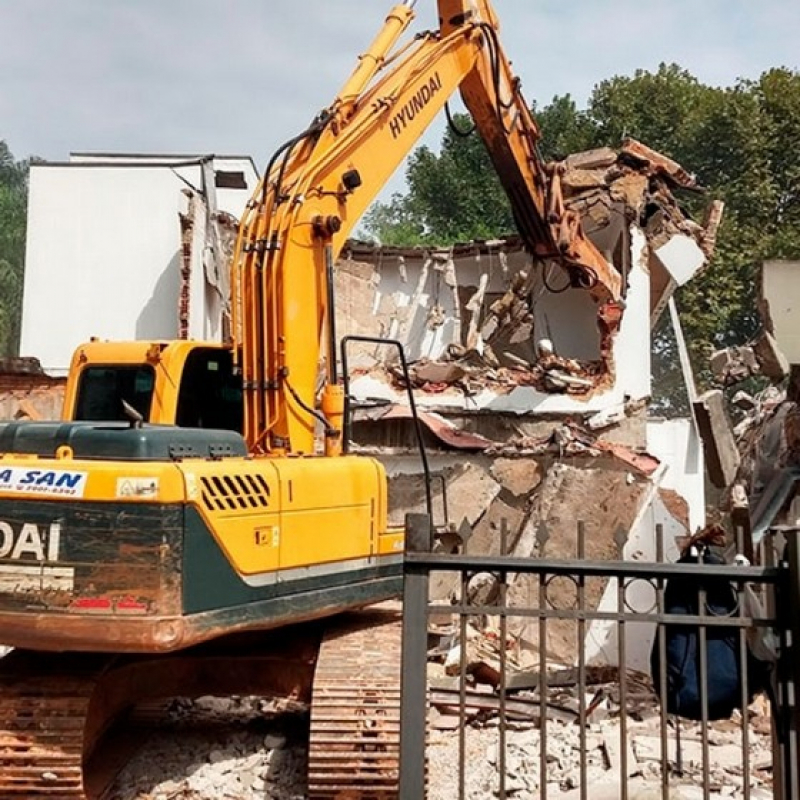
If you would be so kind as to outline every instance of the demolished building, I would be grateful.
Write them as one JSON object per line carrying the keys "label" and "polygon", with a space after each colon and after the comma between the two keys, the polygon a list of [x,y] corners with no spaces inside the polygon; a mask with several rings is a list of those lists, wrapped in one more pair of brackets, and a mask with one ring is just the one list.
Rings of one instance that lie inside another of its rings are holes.
{"label": "demolished building", "polygon": [[[651,389],[651,331],[676,290],[701,272],[711,255],[723,208],[712,202],[702,224],[690,219],[678,201],[679,192],[698,190],[696,180],[679,165],[631,139],[616,150],[604,148],[570,156],[559,168],[566,206],[580,212],[585,231],[610,264],[608,275],[593,275],[534,260],[516,236],[439,248],[391,248],[350,241],[342,253],[336,269],[337,332],[396,339],[405,346],[434,476],[435,513],[468,552],[499,552],[502,529],[509,553],[571,557],[575,520],[588,523],[587,558],[655,560],[655,526],[662,526],[666,556],[675,554],[675,539],[705,523],[703,450],[693,419],[653,420],[647,414]],[[91,334],[101,338],[216,337],[223,335],[227,284],[218,267],[229,247],[232,218],[242,206],[255,177],[248,159],[83,156],[66,165],[33,165],[23,327],[23,354],[40,357],[49,376],[65,373],[72,349]],[[423,507],[425,494],[402,377],[388,350],[359,342],[350,350],[354,450],[376,454],[390,474],[390,512],[394,522]],[[81,274],[82,300],[71,311],[52,318],[53,293],[61,291],[50,270],[57,248],[60,280]],[[617,650],[605,629],[591,630],[596,659],[614,662]],[[627,652],[631,665],[641,669],[650,646],[644,634]],[[149,223],[132,224],[130,197],[143,204]],[[136,292],[111,291],[135,274]],[[108,259],[116,243],[124,242],[124,259]],[[569,662],[570,653],[548,643],[555,656]],[[590,599],[598,605],[611,601],[601,593]],[[104,314],[88,315],[85,308],[104,307]],[[445,598],[453,589],[442,584],[437,590]],[[52,213],[56,194],[63,213]]]}
{"label": "demolished building", "polygon": [[[584,520],[589,528],[587,558],[656,560],[655,526],[663,526],[665,554],[676,557],[675,539],[702,526],[705,520],[703,448],[693,419],[658,420],[647,417],[651,386],[651,331],[676,289],[698,274],[712,255],[722,204],[711,203],[703,225],[689,219],[675,197],[679,190],[695,190],[698,184],[678,164],[629,139],[617,152],[608,148],[574,155],[565,161],[562,179],[566,204],[581,211],[585,230],[621,276],[620,301],[611,303],[557,265],[536,262],[516,238],[466,243],[443,249],[374,247],[353,241],[341,259],[337,276],[338,332],[401,340],[412,363],[411,379],[431,453],[437,514],[459,534],[468,553],[499,553],[503,525],[509,553],[521,556],[573,557],[575,521]],[[378,455],[390,469],[390,508],[397,523],[407,511],[423,511],[424,494],[402,376],[388,349],[359,344],[354,349],[350,392],[356,405],[354,435],[360,450]],[[594,629],[594,657],[613,663],[617,653],[612,630]],[[651,637],[643,629],[641,638],[632,634],[628,657],[633,668],[645,668]],[[571,654],[548,642],[548,651],[568,662]],[[439,600],[455,595],[455,587],[438,585]],[[592,598],[599,606],[616,601],[609,595]]]}

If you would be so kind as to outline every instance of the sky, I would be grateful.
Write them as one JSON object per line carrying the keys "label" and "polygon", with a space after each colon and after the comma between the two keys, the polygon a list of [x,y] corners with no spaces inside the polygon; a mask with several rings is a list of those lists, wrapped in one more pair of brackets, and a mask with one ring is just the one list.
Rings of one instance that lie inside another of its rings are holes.
{"label": "sky", "polygon": [[[304,128],[317,112],[330,103],[393,4],[382,0],[27,0],[0,0],[0,136],[18,159],[33,155],[52,161],[65,160],[71,151],[249,154],[261,170],[278,145]],[[545,106],[555,95],[571,94],[582,108],[598,82],[616,75],[632,75],[636,69],[656,70],[660,62],[675,62],[709,85],[727,86],[778,65],[800,70],[800,0],[637,0],[494,0],[505,50],[520,78],[526,99]],[[414,31],[435,26],[435,0],[417,0]],[[436,149],[445,127],[440,119],[421,141]],[[402,169],[388,188],[402,189]]]}

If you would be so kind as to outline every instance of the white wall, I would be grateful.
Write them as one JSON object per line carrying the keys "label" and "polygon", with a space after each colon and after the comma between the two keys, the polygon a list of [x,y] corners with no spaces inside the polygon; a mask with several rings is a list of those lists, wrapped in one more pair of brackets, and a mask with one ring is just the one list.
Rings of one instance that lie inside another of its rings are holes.
{"label": "white wall", "polygon": [[[186,211],[185,189],[203,190],[202,166],[181,157],[178,164],[133,157],[119,158],[80,156],[70,163],[34,165],[31,169],[21,344],[21,354],[38,357],[48,374],[65,374],[74,347],[92,336],[108,339],[176,338],[178,331],[178,296],[181,266],[179,213]],[[202,253],[195,248],[190,285],[190,335],[203,338],[218,331],[219,308],[206,294],[202,274]],[[248,190],[218,189],[216,193],[217,208],[239,217],[256,181],[255,169],[248,158],[215,159],[215,168],[244,172]]]}
{"label": "white wall", "polygon": [[705,494],[705,469],[702,444],[692,420],[685,418],[668,420],[648,420],[646,431],[648,452],[658,458],[666,468],[661,483],[662,488],[674,490],[686,500],[689,506],[689,527],[692,534],[706,523]]}
{"label": "white wall", "polygon": [[[662,552],[664,561],[675,562],[679,556],[677,538],[685,536],[686,530],[665,505],[658,488],[674,490],[688,503],[689,533],[693,533],[705,524],[704,461],[702,447],[693,422],[688,419],[647,421],[647,451],[661,460],[661,467],[653,479],[651,490],[629,535],[623,554],[625,560],[652,562],[658,561],[657,541],[654,534],[658,525],[662,526]],[[610,581],[598,607],[598,611],[609,612],[625,611],[645,614],[656,610],[656,594],[654,585],[645,579],[628,582],[625,594],[625,608],[618,608],[616,581]],[[586,657],[590,663],[619,664],[619,627],[612,622],[596,621],[590,625],[586,641]],[[655,624],[651,622],[628,622],[626,626],[626,667],[648,673],[650,652],[655,633]]]}

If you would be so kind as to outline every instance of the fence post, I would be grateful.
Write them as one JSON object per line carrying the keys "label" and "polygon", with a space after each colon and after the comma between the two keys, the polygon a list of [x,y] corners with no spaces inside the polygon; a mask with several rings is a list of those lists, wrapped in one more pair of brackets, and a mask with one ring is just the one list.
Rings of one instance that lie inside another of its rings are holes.
{"label": "fence post", "polygon": [[[425,798],[427,705],[427,615],[429,578],[427,568],[415,569],[406,562],[404,569],[402,644],[400,757],[399,798]],[[423,514],[407,514],[405,526],[405,553],[430,552],[432,527],[430,516]]]}
{"label": "fence post", "polygon": [[800,527],[782,527],[781,532],[786,540],[785,563],[789,579],[784,585],[785,596],[777,602],[782,629],[782,646],[778,698],[780,708],[776,710],[777,719],[775,723],[780,731],[776,767],[780,768],[776,774],[781,792],[775,795],[783,800],[793,800],[800,797],[800,696],[800,658],[798,652],[800,645]]}

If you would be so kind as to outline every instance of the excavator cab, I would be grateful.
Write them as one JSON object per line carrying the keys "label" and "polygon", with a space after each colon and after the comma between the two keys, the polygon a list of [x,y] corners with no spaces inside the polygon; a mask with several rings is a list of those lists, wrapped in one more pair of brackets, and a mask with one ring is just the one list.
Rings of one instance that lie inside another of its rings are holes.
{"label": "excavator cab", "polygon": [[243,399],[242,380],[234,366],[231,348],[215,343],[178,341],[168,342],[107,342],[93,341],[80,346],[75,353],[66,388],[62,419],[78,421],[131,421],[131,408],[143,422],[189,428],[220,429],[243,432]]}

